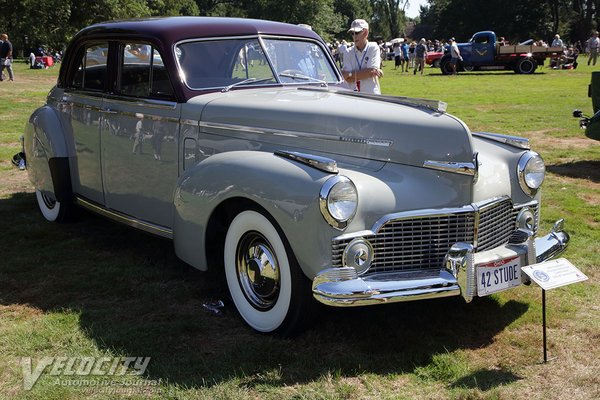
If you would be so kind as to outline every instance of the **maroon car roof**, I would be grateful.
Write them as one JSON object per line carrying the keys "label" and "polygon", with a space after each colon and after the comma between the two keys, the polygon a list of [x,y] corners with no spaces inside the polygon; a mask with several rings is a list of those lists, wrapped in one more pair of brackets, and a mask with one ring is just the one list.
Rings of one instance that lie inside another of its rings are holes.
{"label": "maroon car roof", "polygon": [[78,33],[75,38],[85,35],[128,34],[139,36],[152,36],[164,42],[171,42],[192,38],[264,34],[286,35],[290,36],[309,37],[317,40],[321,40],[320,36],[310,30],[300,26],[289,24],[264,20],[218,17],[163,17],[161,18],[151,18],[104,22],[87,27]]}
{"label": "maroon car roof", "polygon": [[[325,46],[323,39],[311,30],[297,25],[263,20],[219,17],[160,17],[106,22],[95,24],[85,28],[78,32],[71,41],[65,53],[65,57],[59,74],[58,85],[64,87],[67,75],[79,66],[73,63],[71,59],[83,42],[87,42],[99,40],[139,40],[150,43],[158,49],[163,57],[164,64],[171,71],[177,70],[172,48],[174,43],[188,39],[200,38],[269,35],[309,38],[320,42]],[[193,91],[171,77],[175,92],[179,101],[186,101],[191,97],[197,95],[198,91]]]}

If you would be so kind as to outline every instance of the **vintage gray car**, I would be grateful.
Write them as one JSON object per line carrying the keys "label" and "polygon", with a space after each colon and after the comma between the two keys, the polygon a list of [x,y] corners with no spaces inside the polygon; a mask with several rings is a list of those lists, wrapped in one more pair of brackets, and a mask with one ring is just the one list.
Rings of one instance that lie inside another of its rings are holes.
{"label": "vintage gray car", "polygon": [[367,95],[343,89],[343,79],[320,36],[303,27],[266,21],[222,18],[178,17],[101,23],[80,31],[68,46],[57,83],[48,95],[47,104],[33,112],[26,127],[23,150],[29,178],[35,187],[40,211],[48,221],[66,220],[73,206],[80,206],[136,228],[171,239],[178,257],[200,270],[222,269],[235,306],[245,321],[257,331],[289,335],[310,319],[315,300],[330,306],[359,306],[462,295],[467,301],[529,282],[520,267],[552,258],[564,250],[569,240],[559,220],[550,234],[539,235],[540,190],[545,174],[544,162],[524,138],[496,134],[471,132],[462,121],[446,112],[444,102],[397,97]]}

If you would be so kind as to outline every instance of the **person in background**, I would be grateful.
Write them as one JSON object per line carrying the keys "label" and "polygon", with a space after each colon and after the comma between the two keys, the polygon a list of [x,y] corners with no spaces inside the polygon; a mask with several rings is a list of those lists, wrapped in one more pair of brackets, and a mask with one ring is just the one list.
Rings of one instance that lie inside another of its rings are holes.
{"label": "person in background", "polygon": [[453,70],[452,76],[457,74],[458,67],[458,62],[462,61],[462,57],[460,53],[460,51],[457,44],[455,40],[455,38],[451,38],[450,41],[450,51],[451,59],[450,64]]}
{"label": "person in background", "polygon": [[393,47],[394,55],[395,65],[394,69],[397,70],[400,65],[401,71],[402,71],[403,66],[402,59],[402,54],[401,47],[400,43],[394,43]]}
{"label": "person in background", "polygon": [[422,38],[418,44],[415,49],[415,64],[413,74],[416,75],[417,71],[420,70],[422,76],[424,72],[425,57],[427,52],[426,39]]}
{"label": "person in background", "polygon": [[597,59],[598,55],[598,49],[600,46],[600,40],[598,36],[598,32],[594,31],[591,36],[586,43],[586,49],[589,55],[588,62],[587,61],[588,67],[592,61],[595,67]]}
{"label": "person in background", "polygon": [[563,48],[564,46],[562,39],[561,39],[559,34],[556,34],[551,44],[551,47],[559,47]]}
{"label": "person in background", "polygon": [[14,76],[12,66],[12,54],[13,48],[11,43],[8,38],[8,35],[5,33],[0,35],[0,40],[2,40],[2,44],[0,46],[0,81],[4,81],[4,69],[6,69],[8,73],[10,81],[14,81]]}
{"label": "person in background", "polygon": [[407,39],[405,38],[403,43],[401,46],[402,56],[404,60],[403,66],[404,68],[404,72],[408,72],[409,68],[409,45]]}
{"label": "person in background", "polygon": [[380,69],[381,59],[379,47],[376,42],[368,42],[369,27],[368,23],[362,19],[357,19],[352,22],[349,31],[353,37],[354,45],[344,57],[344,64],[342,73],[348,87],[359,92],[375,94],[381,94],[379,82],[379,78],[383,76],[383,71]]}

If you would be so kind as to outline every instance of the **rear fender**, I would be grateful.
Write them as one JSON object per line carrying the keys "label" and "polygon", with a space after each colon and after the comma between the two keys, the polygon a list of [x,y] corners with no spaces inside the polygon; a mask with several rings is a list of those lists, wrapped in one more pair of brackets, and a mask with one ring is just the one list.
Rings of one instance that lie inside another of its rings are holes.
{"label": "rear fender", "polygon": [[67,201],[72,197],[71,181],[69,171],[69,158],[72,154],[65,139],[63,127],[55,110],[47,106],[36,109],[30,117],[25,127],[24,146],[27,162],[28,177],[35,188],[42,191],[53,193],[58,201]]}
{"label": "rear fender", "polygon": [[330,264],[331,238],[340,233],[326,223],[319,210],[319,193],[323,184],[332,174],[318,170],[304,164],[277,156],[272,153],[251,151],[236,151],[216,154],[206,159],[184,174],[179,180],[174,199],[175,208],[173,230],[175,252],[182,260],[199,269],[206,270],[212,262],[211,250],[216,252],[217,261],[222,259],[222,250],[218,246],[232,218],[243,209],[254,208],[266,213],[276,224],[289,243],[301,267],[307,276],[311,277]]}

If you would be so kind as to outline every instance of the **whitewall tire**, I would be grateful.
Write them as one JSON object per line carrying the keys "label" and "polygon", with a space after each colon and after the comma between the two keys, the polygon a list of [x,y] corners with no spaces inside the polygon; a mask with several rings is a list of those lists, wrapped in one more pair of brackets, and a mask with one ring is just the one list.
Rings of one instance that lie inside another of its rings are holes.
{"label": "whitewall tire", "polygon": [[62,222],[66,219],[67,211],[68,206],[60,202],[56,201],[53,194],[43,192],[36,188],[36,197],[39,209],[42,214],[46,220],[53,222]]}
{"label": "whitewall tire", "polygon": [[298,280],[304,279],[295,263],[293,255],[289,254],[284,240],[268,218],[256,211],[248,210],[239,213],[230,224],[225,240],[224,253],[224,260],[226,280],[232,298],[238,311],[247,324],[257,331],[267,333],[276,333],[286,335],[298,326],[299,316],[306,307],[302,304],[306,297],[298,285]]}

